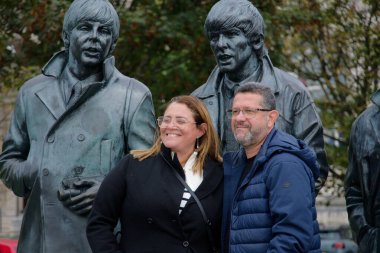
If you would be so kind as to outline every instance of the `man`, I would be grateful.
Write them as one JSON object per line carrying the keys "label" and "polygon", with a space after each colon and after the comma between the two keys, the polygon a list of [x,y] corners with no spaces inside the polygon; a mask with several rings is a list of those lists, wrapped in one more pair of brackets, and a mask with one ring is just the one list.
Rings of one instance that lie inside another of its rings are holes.
{"label": "man", "polygon": [[221,0],[212,7],[205,21],[205,30],[215,57],[217,65],[210,75],[206,83],[191,94],[203,100],[212,115],[214,124],[220,136],[223,152],[238,150],[239,145],[234,138],[231,127],[225,116],[225,110],[231,107],[232,99],[235,89],[244,83],[250,81],[261,83],[271,88],[275,95],[279,116],[277,123],[278,128],[306,142],[316,153],[321,169],[321,174],[316,184],[317,192],[323,186],[328,174],[328,167],[326,155],[324,149],[323,128],[314,104],[303,84],[291,75],[273,66],[264,45],[264,21],[258,10],[248,0]]}
{"label": "man", "polygon": [[224,193],[223,206],[222,237],[224,252],[234,253],[253,252],[257,253],[276,252],[286,253],[307,252],[320,252],[320,241],[318,223],[316,219],[314,180],[319,174],[319,170],[315,155],[304,142],[275,128],[275,123],[280,114],[276,109],[275,98],[270,88],[251,83],[237,88],[232,106],[228,113],[233,133],[237,141],[243,148],[234,152],[227,152],[224,156]]}
{"label": "man", "polygon": [[6,135],[0,160],[0,178],[16,195],[28,198],[21,230],[18,249],[18,253],[58,253],[62,252],[81,253],[91,252],[85,233],[87,215],[91,209],[93,200],[104,177],[129,150],[147,148],[153,143],[155,123],[151,94],[147,87],[138,81],[123,75],[115,68],[112,53],[119,35],[119,18],[113,6],[106,0],[75,0],[65,15],[62,34],[65,50],[54,55],[43,69],[43,74],[29,80],[21,87],[16,103],[8,134]]}
{"label": "man", "polygon": [[373,104],[360,115],[353,124],[350,137],[349,150],[349,163],[345,178],[345,195],[349,220],[352,231],[361,251],[361,252],[376,253],[380,251],[380,186],[379,182],[380,178],[380,89],[371,98]]}

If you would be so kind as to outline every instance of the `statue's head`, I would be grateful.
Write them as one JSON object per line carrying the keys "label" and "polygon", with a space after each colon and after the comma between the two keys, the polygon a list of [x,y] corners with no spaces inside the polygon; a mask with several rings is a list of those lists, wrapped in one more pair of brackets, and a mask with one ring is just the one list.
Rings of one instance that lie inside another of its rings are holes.
{"label": "statue's head", "polygon": [[[102,55],[100,60],[102,61],[114,51],[119,34],[120,24],[118,15],[111,3],[107,0],[74,0],[65,14],[63,26],[62,38],[63,38],[64,45],[67,51],[72,50],[70,51],[76,50],[77,47],[83,47],[90,48],[89,51],[93,50],[102,50]],[[95,38],[89,38],[89,36],[93,36]],[[92,42],[93,46],[89,46]],[[91,56],[91,52],[87,53]],[[91,48],[89,47],[95,47],[96,49]],[[79,51],[78,58],[80,53]]]}
{"label": "statue's head", "polygon": [[[252,51],[257,58],[260,59],[264,56],[264,21],[261,15],[257,9],[252,3],[246,0],[221,0],[214,5],[209,12],[204,25],[205,31],[219,66],[221,67],[220,61],[218,61],[217,51],[218,47],[224,47],[223,43],[227,43],[227,40],[233,46],[237,47],[236,43],[241,42],[246,39]],[[224,41],[222,41],[221,35],[224,35]]]}

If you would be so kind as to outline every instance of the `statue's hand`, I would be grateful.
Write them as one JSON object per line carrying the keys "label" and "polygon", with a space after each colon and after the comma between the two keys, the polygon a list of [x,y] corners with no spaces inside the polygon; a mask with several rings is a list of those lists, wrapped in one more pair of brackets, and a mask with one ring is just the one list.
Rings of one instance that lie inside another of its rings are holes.
{"label": "statue's hand", "polygon": [[64,204],[66,206],[74,212],[80,215],[87,215],[91,211],[93,202],[96,195],[99,189],[101,182],[95,179],[81,179],[73,183],[74,188],[66,189],[61,188],[58,192],[58,197]]}

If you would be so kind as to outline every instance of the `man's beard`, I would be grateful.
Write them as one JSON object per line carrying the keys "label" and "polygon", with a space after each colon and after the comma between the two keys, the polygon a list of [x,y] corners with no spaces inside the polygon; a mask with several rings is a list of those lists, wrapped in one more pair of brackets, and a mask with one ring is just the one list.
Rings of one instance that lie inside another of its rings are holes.
{"label": "man's beard", "polygon": [[243,146],[244,147],[255,145],[256,145],[262,141],[262,138],[265,138],[266,134],[263,135],[264,132],[267,132],[267,129],[265,127],[257,128],[252,128],[252,126],[250,125],[245,125],[243,126],[248,127],[249,131],[248,131],[242,136],[238,137],[234,130],[233,132],[234,136],[237,142]]}
{"label": "man's beard", "polygon": [[234,136],[238,143],[242,145],[244,147],[252,144],[254,140],[254,137],[251,131],[250,131],[244,135],[243,138],[239,138],[234,132]]}

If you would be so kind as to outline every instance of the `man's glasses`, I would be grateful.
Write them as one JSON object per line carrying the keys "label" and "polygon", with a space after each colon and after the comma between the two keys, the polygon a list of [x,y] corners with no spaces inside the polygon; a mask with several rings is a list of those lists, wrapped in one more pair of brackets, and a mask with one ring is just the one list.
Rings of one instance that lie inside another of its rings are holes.
{"label": "man's glasses", "polygon": [[172,122],[172,120],[174,124],[179,127],[183,126],[187,124],[199,124],[196,122],[191,122],[185,118],[183,117],[174,117],[174,118],[166,116],[161,116],[157,118],[157,122],[159,127],[164,128],[170,125]]}
{"label": "man's glasses", "polygon": [[257,108],[242,108],[244,109],[236,108],[232,108],[234,109],[230,109],[226,110],[227,116],[229,118],[237,117],[240,113],[241,111],[245,117],[248,118],[252,118],[256,117],[257,113],[257,112],[262,111],[266,112],[269,111],[273,111],[269,109]]}

